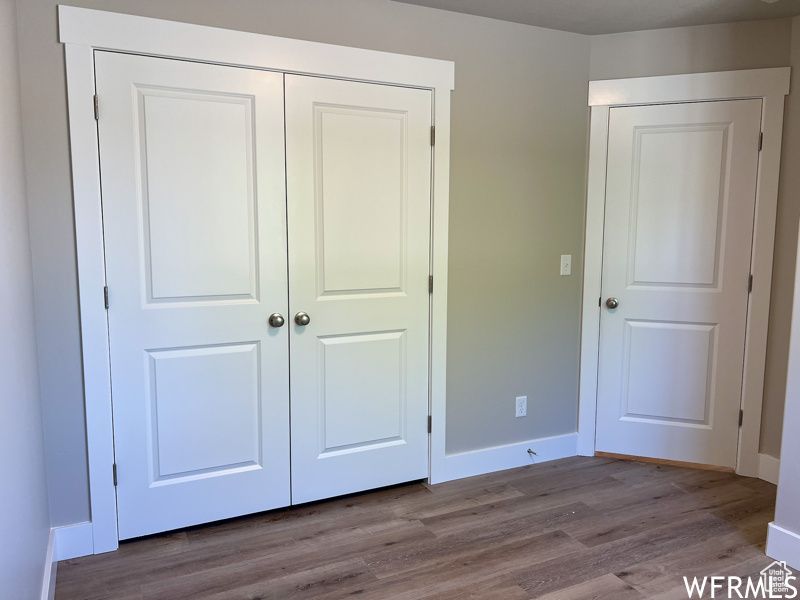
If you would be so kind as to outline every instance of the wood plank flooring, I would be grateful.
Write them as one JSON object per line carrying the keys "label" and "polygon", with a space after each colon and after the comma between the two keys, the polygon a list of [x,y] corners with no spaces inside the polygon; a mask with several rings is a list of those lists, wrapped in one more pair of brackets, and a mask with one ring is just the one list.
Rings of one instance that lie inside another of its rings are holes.
{"label": "wood plank flooring", "polygon": [[214,524],[123,543],[117,552],[65,561],[58,564],[56,600],[268,600],[364,598],[372,599],[509,600],[687,598],[682,577],[722,575],[754,576],[772,561],[764,555],[767,526],[774,514],[775,485],[722,472],[600,458],[576,457],[433,486],[415,483]]}

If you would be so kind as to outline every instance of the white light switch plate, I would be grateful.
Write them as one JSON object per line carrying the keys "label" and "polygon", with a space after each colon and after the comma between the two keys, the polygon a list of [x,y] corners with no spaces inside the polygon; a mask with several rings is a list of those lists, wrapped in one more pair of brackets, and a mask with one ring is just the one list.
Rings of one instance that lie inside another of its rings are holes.
{"label": "white light switch plate", "polygon": [[560,275],[565,276],[571,275],[571,269],[572,255],[561,255],[561,268]]}

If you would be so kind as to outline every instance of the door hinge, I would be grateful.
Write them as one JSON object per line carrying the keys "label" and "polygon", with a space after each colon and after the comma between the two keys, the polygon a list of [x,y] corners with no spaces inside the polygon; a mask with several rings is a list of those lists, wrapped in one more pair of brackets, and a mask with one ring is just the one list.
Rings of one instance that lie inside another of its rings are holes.
{"label": "door hinge", "polygon": [[109,295],[108,286],[104,286],[104,305],[106,310],[110,309],[109,308]]}
{"label": "door hinge", "polygon": [[427,421],[428,433],[431,433],[432,431],[432,416],[429,415]]}
{"label": "door hinge", "polygon": [[753,276],[751,273],[749,276],[748,289],[748,293],[751,293],[753,289]]}
{"label": "door hinge", "polygon": [[99,102],[98,95],[95,94],[93,97],[94,115],[95,120],[99,120]]}
{"label": "door hinge", "polygon": [[116,488],[118,482],[117,477],[117,466],[115,462],[112,466],[113,480],[113,484]]}
{"label": "door hinge", "polygon": [[742,427],[743,421],[743,410],[741,410],[739,411],[739,415],[738,426],[741,427]]}
{"label": "door hinge", "polygon": [[435,126],[431,126],[431,131],[430,138],[431,146],[435,146]]}
{"label": "door hinge", "polygon": [[763,132],[760,132],[759,139],[758,150],[761,151],[763,147]]}
{"label": "door hinge", "polygon": [[429,294],[432,294],[433,292],[433,276],[431,275],[429,275],[429,284],[428,288],[429,290]]}

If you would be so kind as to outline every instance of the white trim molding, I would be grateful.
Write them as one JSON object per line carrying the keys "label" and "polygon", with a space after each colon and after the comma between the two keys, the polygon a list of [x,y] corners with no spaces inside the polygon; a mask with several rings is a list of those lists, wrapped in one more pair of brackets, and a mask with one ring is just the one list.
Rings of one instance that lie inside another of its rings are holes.
{"label": "white trim molding", "polygon": [[[576,456],[577,444],[577,433],[531,440],[523,442],[448,455],[445,458],[444,478],[433,483],[453,480],[565,458]],[[527,450],[532,450],[535,454],[530,454]]]}
{"label": "white trim molding", "polygon": [[722,100],[749,98],[762,98],[769,95],[788,95],[790,67],[776,68],[646,77],[623,79],[589,81],[589,106],[620,106],[642,104],[656,104],[676,102]]}
{"label": "white trim molding", "polygon": [[783,528],[773,522],[768,525],[768,532],[766,550],[766,555],[771,558],[780,561],[784,561],[789,566],[795,569],[800,569],[800,536],[796,533]]}
{"label": "white trim molding", "polygon": [[762,98],[763,148],[759,156],[751,272],[754,276],[753,289],[750,296],[746,328],[745,363],[741,405],[745,418],[740,431],[736,472],[742,475],[759,476],[760,466],[759,445],[771,284],[784,106],[784,97],[789,93],[790,67],[612,80],[590,82],[588,103],[591,108],[586,217],[585,262],[583,286],[578,443],[578,454],[590,456],[594,454],[600,326],[600,308],[604,218],[609,108],[616,106],[753,98]]}
{"label": "white trim molding", "polygon": [[78,524],[90,537],[62,556],[107,552],[118,548],[117,510],[112,471],[114,461],[108,331],[102,289],[106,285],[96,121],[94,117],[94,50],[106,50],[248,68],[395,85],[432,90],[434,102],[432,121],[436,128],[436,142],[433,148],[432,191],[431,273],[435,279],[435,289],[430,302],[430,406],[433,428],[430,438],[430,481],[443,480],[445,468],[446,348],[450,126],[450,94],[455,83],[453,62],[331,45],[68,6],[59,6],[59,40],[65,47],[81,325],[92,524]]}
{"label": "white trim molding", "polygon": [[94,554],[93,535],[93,525],[90,521],[72,525],[53,528],[54,536],[54,554],[56,562],[89,555]]}
{"label": "white trim molding", "polygon": [[774,457],[766,454],[759,454],[759,463],[758,476],[759,478],[775,485],[778,485],[780,465],[780,459]]}
{"label": "white trim molding", "polygon": [[57,561],[55,551],[55,529],[51,527],[45,559],[42,588],[41,593],[41,600],[54,600],[55,594],[57,567]]}
{"label": "white trim molding", "polygon": [[446,90],[454,89],[454,64],[448,61],[285,38],[111,12],[59,5],[59,39],[60,43],[86,46],[90,48],[193,60],[221,65],[240,66],[298,74],[323,75],[329,77]]}

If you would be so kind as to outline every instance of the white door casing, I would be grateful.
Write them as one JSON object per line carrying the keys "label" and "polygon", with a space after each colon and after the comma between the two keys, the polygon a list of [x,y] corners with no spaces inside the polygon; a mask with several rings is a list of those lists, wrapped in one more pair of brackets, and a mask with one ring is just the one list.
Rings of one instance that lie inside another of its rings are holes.
{"label": "white door casing", "polygon": [[621,305],[617,309],[601,308],[596,450],[600,451],[730,467],[736,467],[739,414],[743,368],[762,103],[761,99],[611,108],[609,113],[602,298],[616,297]]}
{"label": "white door casing", "polygon": [[286,75],[287,182],[291,319],[302,311],[311,317],[307,326],[292,322],[291,350],[292,500],[299,503],[427,477],[428,471],[428,358],[431,179],[431,92],[424,90],[290,75]]}
{"label": "white door casing", "polygon": [[751,272],[754,276],[747,314],[741,406],[744,418],[740,428],[736,472],[743,475],[759,476],[759,446],[771,284],[785,96],[789,93],[791,68],[776,68],[689,74],[595,81],[589,81],[590,130],[587,181],[586,232],[584,256],[578,432],[578,455],[591,456],[595,451],[598,379],[600,319],[604,309],[598,303],[602,293],[602,277],[609,114],[613,107],[758,98],[762,100],[762,122],[763,144],[759,154],[752,249]]}
{"label": "white door casing", "polygon": [[108,288],[110,292],[109,325],[116,461],[120,466],[117,493],[120,535],[123,539],[287,505],[289,496],[288,328],[270,328],[266,321],[272,312],[287,314],[283,94],[282,74],[98,51],[96,58],[97,94],[102,100],[103,119],[98,123]]}

